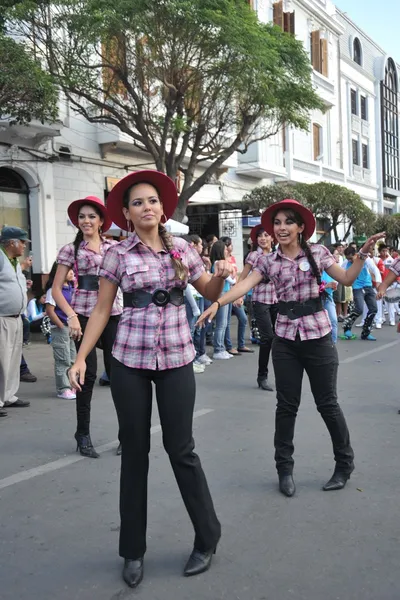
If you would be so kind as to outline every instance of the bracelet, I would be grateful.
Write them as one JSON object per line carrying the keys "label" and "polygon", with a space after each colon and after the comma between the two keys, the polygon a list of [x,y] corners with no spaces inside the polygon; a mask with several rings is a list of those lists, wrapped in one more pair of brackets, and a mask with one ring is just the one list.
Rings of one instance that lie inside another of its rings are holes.
{"label": "bracelet", "polygon": [[218,301],[213,302],[216,303],[218,305],[218,309],[222,308],[221,307],[220,302]]}
{"label": "bracelet", "polygon": [[78,317],[77,316],[77,314],[73,314],[73,315],[68,316],[66,320],[67,320],[68,323],[72,318]]}
{"label": "bracelet", "polygon": [[360,249],[358,252],[358,257],[363,261],[364,261],[370,256],[366,253],[363,253]]}

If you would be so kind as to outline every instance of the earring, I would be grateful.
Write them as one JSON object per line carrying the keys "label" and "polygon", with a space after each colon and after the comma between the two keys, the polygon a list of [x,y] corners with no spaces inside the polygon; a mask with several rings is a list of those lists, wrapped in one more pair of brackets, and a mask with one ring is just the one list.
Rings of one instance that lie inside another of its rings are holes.
{"label": "earring", "polygon": [[299,235],[299,244],[302,245],[303,241],[303,236],[301,232]]}
{"label": "earring", "polygon": [[164,212],[161,218],[161,222],[164,224],[166,223],[168,219],[167,218]]}
{"label": "earring", "polygon": [[103,232],[102,227],[99,227],[99,235],[102,235]]}
{"label": "earring", "polygon": [[129,233],[133,232],[131,230],[131,222],[132,221],[128,220],[125,222],[127,223],[127,227],[126,229],[128,233]]}

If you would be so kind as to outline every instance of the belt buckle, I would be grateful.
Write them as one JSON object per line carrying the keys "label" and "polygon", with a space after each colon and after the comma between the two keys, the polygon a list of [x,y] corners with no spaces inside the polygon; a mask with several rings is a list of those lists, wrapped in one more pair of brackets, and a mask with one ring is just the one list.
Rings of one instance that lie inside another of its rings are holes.
{"label": "belt buckle", "polygon": [[167,289],[160,288],[155,290],[152,296],[152,301],[156,306],[161,307],[165,307],[170,301],[170,294]]}

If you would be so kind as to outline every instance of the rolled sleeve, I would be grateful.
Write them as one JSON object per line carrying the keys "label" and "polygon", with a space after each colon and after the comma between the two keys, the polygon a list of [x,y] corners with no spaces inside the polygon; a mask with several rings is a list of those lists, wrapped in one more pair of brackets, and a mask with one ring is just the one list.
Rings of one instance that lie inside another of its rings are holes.
{"label": "rolled sleeve", "polygon": [[389,270],[392,271],[398,278],[400,275],[400,257],[396,259],[395,259],[393,263],[389,266]]}
{"label": "rolled sleeve", "polygon": [[188,279],[189,283],[192,283],[199,279],[205,271],[204,265],[202,260],[200,256],[197,251],[193,248],[189,246],[187,250],[187,256],[189,272],[189,276]]}
{"label": "rolled sleeve", "polygon": [[250,252],[247,256],[245,260],[245,264],[249,264],[253,269],[258,260],[260,256],[260,254],[256,252]]}
{"label": "rolled sleeve", "polygon": [[71,243],[62,247],[59,252],[57,258],[57,264],[63,265],[68,267],[72,267],[75,262],[75,254],[74,247],[72,243]]}
{"label": "rolled sleeve", "polygon": [[322,270],[326,270],[334,264],[336,264],[336,262],[333,256],[329,250],[324,246],[320,245],[319,248],[321,254],[320,255],[320,262]]}
{"label": "rolled sleeve", "polygon": [[120,256],[114,247],[110,247],[105,253],[101,264],[99,272],[99,276],[104,278],[116,285],[119,286],[121,281],[120,270]]}
{"label": "rolled sleeve", "polygon": [[268,279],[269,277],[269,268],[268,255],[261,254],[256,261],[253,270],[260,273],[263,277],[264,279]]}

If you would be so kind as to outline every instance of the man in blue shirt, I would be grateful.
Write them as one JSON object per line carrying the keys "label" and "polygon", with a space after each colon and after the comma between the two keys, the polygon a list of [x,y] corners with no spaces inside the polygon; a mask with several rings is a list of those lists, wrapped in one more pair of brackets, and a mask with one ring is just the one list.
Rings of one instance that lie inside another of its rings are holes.
{"label": "man in blue shirt", "polygon": [[[364,265],[359,275],[353,284],[354,308],[346,318],[343,324],[345,337],[349,339],[354,338],[351,329],[355,321],[363,312],[364,302],[366,303],[368,310],[361,333],[361,339],[371,341],[376,341],[375,337],[371,335],[371,329],[377,310],[376,294],[372,284],[372,279],[366,263]],[[345,267],[347,270],[351,265],[356,252],[354,248],[350,247],[345,250],[345,256],[348,262]]]}

